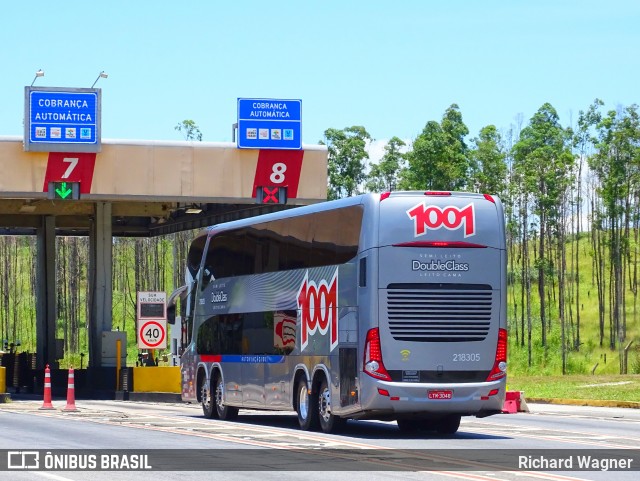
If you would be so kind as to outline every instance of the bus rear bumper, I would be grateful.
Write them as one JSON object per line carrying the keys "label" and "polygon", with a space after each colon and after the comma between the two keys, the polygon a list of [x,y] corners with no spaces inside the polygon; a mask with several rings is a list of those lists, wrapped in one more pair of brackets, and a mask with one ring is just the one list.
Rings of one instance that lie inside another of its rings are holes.
{"label": "bus rear bumper", "polygon": [[394,418],[399,417],[427,417],[434,414],[451,414],[472,415],[483,417],[501,412],[506,392],[506,379],[483,383],[455,384],[435,384],[371,381],[371,385],[362,391],[370,393],[369,397],[361,399],[362,410],[366,413],[383,413]]}

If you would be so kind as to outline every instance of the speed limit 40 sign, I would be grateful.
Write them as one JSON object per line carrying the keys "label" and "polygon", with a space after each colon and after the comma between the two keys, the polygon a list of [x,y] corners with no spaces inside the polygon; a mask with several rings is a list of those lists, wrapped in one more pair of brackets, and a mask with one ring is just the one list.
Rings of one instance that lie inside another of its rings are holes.
{"label": "speed limit 40 sign", "polygon": [[138,319],[138,349],[162,349],[166,348],[167,342],[167,328],[165,319],[158,319],[150,320]]}

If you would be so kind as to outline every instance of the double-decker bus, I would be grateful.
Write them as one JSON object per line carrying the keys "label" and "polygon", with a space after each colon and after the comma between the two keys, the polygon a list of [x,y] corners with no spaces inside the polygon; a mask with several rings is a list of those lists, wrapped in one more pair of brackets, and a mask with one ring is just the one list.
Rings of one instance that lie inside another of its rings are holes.
{"label": "double-decker bus", "polygon": [[506,257],[504,216],[501,202],[496,196],[455,192],[396,192],[358,196],[216,225],[203,231],[193,240],[189,251],[181,359],[182,400],[201,403],[205,417],[227,420],[236,418],[239,409],[296,410],[300,428],[331,432],[350,419],[396,420],[400,430],[434,430],[445,435],[457,432],[462,415],[484,417],[501,412],[506,390],[507,333],[506,328]]}

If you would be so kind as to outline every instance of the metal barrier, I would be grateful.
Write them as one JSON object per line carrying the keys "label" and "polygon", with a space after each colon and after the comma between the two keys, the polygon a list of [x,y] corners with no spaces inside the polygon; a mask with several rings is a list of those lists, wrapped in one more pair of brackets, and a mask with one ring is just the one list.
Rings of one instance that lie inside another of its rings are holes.
{"label": "metal barrier", "polygon": [[180,367],[163,366],[157,367],[136,367],[132,368],[133,372],[133,392],[148,392],[181,393],[180,374]]}

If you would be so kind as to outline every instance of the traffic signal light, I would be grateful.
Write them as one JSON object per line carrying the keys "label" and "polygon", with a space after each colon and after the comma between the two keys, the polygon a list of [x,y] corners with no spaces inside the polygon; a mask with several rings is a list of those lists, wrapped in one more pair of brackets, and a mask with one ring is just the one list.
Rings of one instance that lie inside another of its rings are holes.
{"label": "traffic signal light", "polygon": [[47,198],[51,200],[78,200],[80,197],[80,182],[69,182],[61,181],[59,182],[49,182],[48,187],[48,194]]}
{"label": "traffic signal light", "polygon": [[271,203],[278,204],[286,204],[287,200],[287,187],[259,186],[256,189],[256,202],[262,204],[267,204]]}

